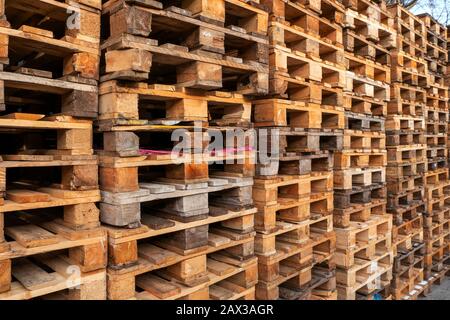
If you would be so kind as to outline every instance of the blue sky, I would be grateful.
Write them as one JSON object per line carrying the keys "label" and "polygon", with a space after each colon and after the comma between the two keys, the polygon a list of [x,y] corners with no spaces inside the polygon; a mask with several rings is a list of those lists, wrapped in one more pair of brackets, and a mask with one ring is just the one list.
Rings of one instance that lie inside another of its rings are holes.
{"label": "blue sky", "polygon": [[450,0],[419,0],[415,7],[411,11],[416,14],[424,13],[428,13],[432,15],[436,19],[440,22],[444,24],[449,23],[450,25]]}

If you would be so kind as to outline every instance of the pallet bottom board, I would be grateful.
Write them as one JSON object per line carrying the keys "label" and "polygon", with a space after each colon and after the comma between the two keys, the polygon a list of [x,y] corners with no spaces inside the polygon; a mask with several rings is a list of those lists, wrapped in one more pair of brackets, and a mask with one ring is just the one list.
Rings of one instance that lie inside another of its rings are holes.
{"label": "pallet bottom board", "polygon": [[[14,275],[20,278],[12,283],[9,291],[0,294],[0,300],[26,300],[61,291],[66,289],[75,288],[96,282],[101,282],[106,284],[106,273],[105,269],[94,271],[87,273],[77,273],[75,269],[71,269],[71,264],[61,257],[57,256],[55,257],[44,258],[41,262],[54,271],[48,272],[31,263],[26,263],[34,269],[39,268],[39,273],[34,273],[30,278],[30,275]],[[45,276],[50,281],[43,281],[37,278]],[[99,296],[104,295],[100,292],[98,292]],[[15,273],[13,265],[13,275]]]}
{"label": "pallet bottom board", "polygon": [[[243,271],[244,271],[244,268],[232,266],[229,271],[223,275],[218,275],[212,272],[208,272],[207,276],[209,280],[197,286],[189,287],[184,285],[178,284],[176,285],[178,288],[174,294],[169,296],[162,299],[154,294],[147,291],[137,292],[136,295],[136,299],[141,300],[174,300],[179,299],[201,290],[202,289],[207,288],[211,291],[215,290],[219,291],[221,288],[230,292],[232,294],[226,299],[231,300],[235,300],[245,295],[247,291],[253,288],[245,288],[234,285],[234,290],[226,289],[226,287],[230,288],[231,287],[230,283],[226,281],[226,279]],[[221,281],[224,281],[228,284],[223,287],[221,285]]]}

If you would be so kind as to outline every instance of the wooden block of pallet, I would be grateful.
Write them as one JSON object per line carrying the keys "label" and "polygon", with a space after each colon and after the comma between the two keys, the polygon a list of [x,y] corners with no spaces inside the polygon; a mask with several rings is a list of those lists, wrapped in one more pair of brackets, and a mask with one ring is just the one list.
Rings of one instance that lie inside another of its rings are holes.
{"label": "wooden block of pallet", "polygon": [[11,260],[7,259],[8,260],[4,260],[0,261],[0,293],[9,291],[11,287]]}

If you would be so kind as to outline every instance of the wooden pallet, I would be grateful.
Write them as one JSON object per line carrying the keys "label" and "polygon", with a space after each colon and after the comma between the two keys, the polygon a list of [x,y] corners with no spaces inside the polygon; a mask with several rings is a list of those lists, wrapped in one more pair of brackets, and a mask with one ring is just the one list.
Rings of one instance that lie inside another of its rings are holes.
{"label": "wooden pallet", "polygon": [[382,167],[386,166],[387,162],[387,155],[385,150],[376,151],[372,152],[359,152],[343,150],[334,153],[334,168],[337,170],[349,169],[354,168],[361,168]]}
{"label": "wooden pallet", "polygon": [[344,33],[344,46],[345,50],[349,52],[353,52],[357,55],[384,65],[391,66],[391,59],[389,51],[382,46],[374,43],[366,38],[365,36],[359,35],[349,29],[345,29],[343,35]]}
{"label": "wooden pallet", "polygon": [[55,207],[95,202],[99,201],[100,197],[100,192],[98,190],[79,191],[67,190],[56,188],[45,187],[36,189],[34,190],[26,187],[21,189],[14,189],[9,191],[9,196],[7,193],[7,199],[0,208],[1,213],[25,210],[37,209]]}
{"label": "wooden pallet", "polygon": [[398,35],[400,35],[406,40],[411,43],[424,46],[424,41],[425,37],[426,29],[424,22],[410,11],[400,5],[393,5],[388,7],[389,12],[394,18],[394,25]]}
{"label": "wooden pallet", "polygon": [[354,113],[364,114],[376,116],[386,116],[387,112],[387,102],[373,99],[353,94],[347,91],[344,97],[344,102],[343,104],[346,111],[350,111]]}
{"label": "wooden pallet", "polygon": [[[396,177],[405,178],[413,178],[423,174],[427,172],[427,165],[425,161],[412,162],[412,163],[405,162],[398,164],[392,165],[388,165],[386,170],[386,174],[390,177],[395,177],[392,179],[396,180],[399,179]],[[407,189],[411,189],[413,187],[409,185]],[[414,186],[416,183],[420,181],[414,181]],[[402,180],[402,184],[405,182]]]}
{"label": "wooden pallet", "polygon": [[260,130],[259,135],[260,141],[267,141],[269,146],[275,143],[279,145],[278,154],[297,154],[307,152],[318,152],[327,150],[330,151],[342,150],[342,145],[343,141],[342,130],[338,129],[328,129],[324,130],[314,129],[305,129],[297,127],[296,128],[268,127],[261,132]]}
{"label": "wooden pallet", "polygon": [[435,107],[427,106],[426,111],[425,117],[425,121],[429,124],[433,124],[433,123],[441,125],[444,124],[444,125],[448,123],[448,112],[446,109],[442,109],[438,107]]}
{"label": "wooden pallet", "polygon": [[345,28],[348,28],[352,30],[357,34],[364,37],[369,40],[381,45],[389,49],[395,48],[396,41],[395,43],[396,32],[393,26],[393,21],[386,9],[381,15],[381,9],[374,7],[377,9],[367,9],[366,13],[360,10],[356,11],[352,9],[347,9],[345,16],[344,24]]}
{"label": "wooden pallet", "polygon": [[300,78],[292,78],[284,73],[274,72],[270,75],[271,77],[269,83],[269,95],[278,98],[289,99],[295,101],[308,102],[328,106],[341,107],[343,103],[343,93],[341,88],[325,86],[320,83],[310,82]]}
{"label": "wooden pallet", "polygon": [[[398,70],[396,69],[399,68],[405,71],[408,71],[421,77],[427,77],[428,69],[428,65],[426,60],[420,56],[412,55],[407,52],[399,50],[395,50],[391,53],[392,57],[392,64],[394,68],[392,71]],[[395,82],[403,82],[401,78],[397,79],[392,79],[397,81]]]}
{"label": "wooden pallet", "polygon": [[[446,160],[448,158],[444,157],[429,159],[427,161],[428,167],[428,171],[433,171],[442,169],[446,169],[448,166],[448,164]],[[443,152],[445,152],[443,147],[442,147],[439,149]]]}
{"label": "wooden pallet", "polygon": [[395,132],[400,131],[412,131],[421,132],[425,131],[425,121],[423,118],[408,116],[410,115],[389,115],[386,120],[386,130]]}
{"label": "wooden pallet", "polygon": [[421,116],[425,113],[426,93],[424,89],[419,88],[403,84],[393,83],[391,89],[391,100],[388,104],[388,114],[392,114],[416,116]]}
{"label": "wooden pallet", "polygon": [[270,65],[270,69],[289,78],[296,79],[301,79],[319,82],[323,84],[335,87],[345,87],[345,70],[340,60],[325,61],[315,58],[311,58],[305,53],[301,51],[293,51],[289,48],[278,45],[276,45],[270,49],[269,58],[271,63]]}
{"label": "wooden pallet", "polygon": [[[132,126],[128,125],[114,125],[111,129],[103,128],[101,130],[112,130],[103,132],[103,150],[96,151],[100,156],[100,180],[103,190],[110,192],[138,192],[140,182],[149,182],[163,179],[182,184],[207,182],[209,176],[215,171],[228,172],[230,177],[253,177],[255,169],[255,155],[252,144],[256,137],[254,131],[238,128],[225,127],[212,130],[205,130],[200,127],[179,126],[141,125]],[[219,140],[215,139],[219,135],[225,139]],[[209,143],[215,140],[214,145]],[[221,148],[217,148],[220,142]]]}
{"label": "wooden pallet", "polygon": [[385,132],[385,121],[384,117],[370,116],[346,111],[345,114],[345,129],[350,130],[356,130],[376,132]]}
{"label": "wooden pallet", "polygon": [[425,213],[425,205],[422,199],[415,200],[409,203],[403,204],[396,207],[388,207],[387,212],[393,215],[394,222],[395,225],[401,225],[407,221],[411,221],[415,219],[422,214]]}
{"label": "wooden pallet", "polygon": [[[149,9],[163,9],[169,13],[177,13],[188,17],[197,19],[203,22],[233,30],[238,30],[244,33],[262,35],[266,35],[266,30],[268,15],[266,8],[257,1],[250,3],[244,1],[232,0],[225,0],[217,1],[211,4],[204,0],[198,0],[187,3],[177,3],[179,7],[172,4],[168,4],[158,1],[138,1],[133,3],[137,5],[144,11],[146,7],[148,12],[155,13]],[[112,6],[106,7],[110,11]]]}
{"label": "wooden pallet", "polygon": [[409,220],[405,220],[400,224],[396,223],[395,218],[392,232],[393,236],[393,252],[395,257],[406,252],[410,252],[414,248],[416,248],[423,245],[423,223],[422,216],[418,215],[419,216],[414,217]]}
{"label": "wooden pallet", "polygon": [[[309,1],[303,1],[297,2],[287,1],[281,0],[286,3],[285,6],[289,12],[289,6],[298,6],[309,9],[312,14],[324,18],[329,21],[337,24],[342,26],[345,10],[345,8],[342,3],[331,0]],[[267,2],[271,3],[271,0],[262,0],[265,5]],[[283,18],[283,16],[279,16],[276,18]],[[281,4],[281,1],[278,2]]]}
{"label": "wooden pallet", "polygon": [[[225,59],[219,54],[214,54],[201,50],[191,52],[185,47],[168,44],[159,45],[156,40],[128,34],[123,34],[108,40],[103,44],[103,48],[115,48],[106,54],[106,74],[100,78],[102,82],[116,79],[136,81],[143,81],[150,77],[154,82],[161,83],[160,79],[166,80],[165,84],[175,85],[183,87],[202,89],[214,89],[229,87],[231,91],[243,94],[266,94],[268,87],[268,65],[255,62],[247,65],[240,59]],[[133,65],[120,64],[115,61],[133,61],[137,59],[147,61],[138,68]],[[176,78],[170,77],[173,73],[164,77],[164,74],[174,69],[176,73]],[[152,74],[159,75],[154,79]],[[227,85],[226,80],[229,80]]]}
{"label": "wooden pallet", "polygon": [[[441,272],[448,269],[448,265],[444,263],[448,257],[448,244],[440,247],[435,247],[433,251],[424,255],[424,277],[427,278],[431,277],[435,272]],[[437,246],[437,244],[433,242],[433,246]],[[437,243],[437,240],[433,241]]]}
{"label": "wooden pallet", "polygon": [[424,280],[418,284],[406,295],[402,297],[402,300],[416,300],[421,298],[419,297],[425,297],[430,294],[437,284],[440,285],[445,278],[446,272],[448,272],[448,269],[444,269],[439,272],[435,272],[428,277],[424,276]]}
{"label": "wooden pallet", "polygon": [[338,208],[334,208],[333,217],[333,223],[335,227],[344,228],[350,227],[350,222],[364,222],[368,220],[373,216],[380,215],[386,213],[386,201],[383,199],[378,199],[370,202],[370,203],[355,205],[349,208],[340,209]]}
{"label": "wooden pallet", "polygon": [[319,267],[320,269],[313,267],[310,281],[302,286],[298,287],[289,283],[284,283],[279,286],[279,299],[282,300],[337,300],[335,272],[325,267]]}
{"label": "wooden pallet", "polygon": [[[104,270],[106,263],[105,235],[103,230],[99,228],[99,213],[94,203],[100,200],[98,190],[90,191],[72,191],[46,188],[36,193],[15,191],[13,195],[19,198],[12,200],[7,200],[0,208],[0,265],[3,271],[0,283],[0,299],[29,299],[76,286],[77,290],[69,292],[68,297],[72,299],[104,299],[105,293],[104,289],[105,275]],[[39,258],[41,254],[53,254],[62,250],[68,251],[66,261],[50,259],[51,263],[45,270],[29,260]],[[96,294],[90,293],[91,287],[97,288]],[[72,266],[71,272],[67,273],[68,265]],[[11,282],[11,273],[17,281]],[[39,198],[29,199],[39,194]],[[16,270],[15,264],[22,266]],[[77,278],[77,273],[82,278]],[[11,262],[13,266],[11,272]]]}
{"label": "wooden pallet", "polygon": [[426,185],[437,185],[448,181],[448,171],[445,169],[439,169],[437,170],[431,171],[426,174],[425,177],[426,180],[425,181]]}
{"label": "wooden pallet", "polygon": [[425,56],[433,60],[434,59],[438,61],[441,61],[444,65],[448,58],[448,54],[447,50],[442,47],[444,46],[439,46],[427,41],[426,44],[426,49]]}
{"label": "wooden pallet", "polygon": [[413,145],[391,146],[387,146],[387,152],[388,164],[393,165],[405,163],[415,162],[423,162],[426,158],[426,144],[420,145]]}
{"label": "wooden pallet", "polygon": [[[157,299],[161,300],[186,299],[193,299],[197,297],[208,297],[216,299],[236,299],[247,296],[252,296],[257,279],[257,263],[253,253],[253,233],[242,234],[230,232],[221,235],[213,233],[220,229],[209,232],[206,245],[191,252],[180,252],[164,245],[162,241],[143,242],[133,247],[131,252],[125,248],[131,248],[126,241],[121,251],[115,244],[114,259],[129,257],[133,259],[133,263],[120,268],[108,268],[108,299],[114,300],[135,299]],[[120,239],[115,240],[123,241],[127,239]],[[112,240],[110,237],[110,248]]]}
{"label": "wooden pallet", "polygon": [[[194,17],[191,11],[172,6],[166,9],[160,8],[143,8],[141,3],[129,5],[122,1],[111,2],[104,8],[103,13],[109,20],[109,33],[107,23],[104,30],[110,35],[102,47],[106,51],[106,74],[102,77],[103,81],[117,79],[140,81],[148,78],[157,80],[165,78],[167,84],[175,84],[179,86],[206,89],[213,89],[229,86],[230,90],[248,94],[267,94],[268,75],[267,40],[264,36],[267,30],[267,13],[239,1],[230,1],[230,6],[238,6],[236,10],[227,11],[230,15],[249,9],[254,15],[250,19],[255,19],[256,24],[245,22],[243,27],[225,27],[205,22]],[[150,20],[151,24],[130,29],[124,20],[133,21],[145,17]],[[131,61],[137,59],[143,62],[139,67],[122,61]],[[207,8],[198,1],[192,4],[192,9]],[[184,32],[191,35],[182,37],[185,41],[180,41],[180,35]],[[242,22],[250,20],[244,19],[235,21]],[[176,79],[172,79],[175,71]],[[200,7],[195,7],[198,3]]]}
{"label": "wooden pallet", "polygon": [[438,184],[429,184],[425,186],[425,195],[426,199],[430,201],[435,199],[439,199],[440,200],[444,198],[445,199],[449,194],[450,196],[450,182],[446,181],[445,181]]}
{"label": "wooden pallet", "polygon": [[419,187],[405,191],[395,194],[388,194],[388,210],[398,208],[412,204],[414,203],[412,202],[418,201],[422,202],[424,198],[424,192],[423,187]]}
{"label": "wooden pallet", "polygon": [[388,197],[388,203],[387,212],[393,214],[395,224],[398,225],[402,223],[406,220],[410,220],[425,212],[425,208],[423,196],[423,188],[418,188],[416,189],[407,191],[402,193],[398,195],[391,196],[390,194]]}
{"label": "wooden pallet", "polygon": [[[410,166],[406,164],[406,168],[399,167],[403,169],[397,170],[398,167],[392,167],[388,166],[387,171],[389,172],[388,179],[387,178],[388,183],[387,190],[388,188],[388,193],[393,195],[417,189],[418,188],[423,188],[424,184],[424,180],[422,176],[417,172],[413,175],[409,174],[402,176],[396,178],[396,172],[410,173],[412,168],[407,166]],[[425,164],[422,164],[422,167],[425,168]],[[413,169],[415,170],[418,168],[414,167]],[[391,170],[392,168],[396,169],[396,170]],[[392,176],[391,173],[395,173]]]}
{"label": "wooden pallet", "polygon": [[[446,86],[446,66],[445,64],[441,62],[437,62],[437,63],[433,60],[428,60],[429,70],[429,75],[431,90],[427,90],[432,93],[432,90],[435,90],[434,86],[439,87],[438,90],[441,89]],[[444,101],[440,102],[443,106],[444,102]]]}
{"label": "wooden pallet", "polygon": [[427,122],[426,127],[426,134],[429,135],[438,135],[438,134],[443,132],[447,132],[447,130],[448,124],[445,122],[438,123],[429,121],[431,122]]}
{"label": "wooden pallet", "polygon": [[[29,212],[25,212],[2,214],[2,236],[2,251],[0,254],[0,259],[13,259],[31,256],[33,255],[67,249],[71,250],[70,258],[76,259],[77,255],[84,251],[89,251],[102,250],[102,243],[105,239],[105,232],[99,227],[98,218],[98,209],[92,204],[79,204],[70,206],[64,207],[64,220],[58,217],[57,210],[46,209],[47,213],[40,211],[40,216],[34,216]],[[91,215],[90,221],[86,218],[84,222],[79,216],[83,214]],[[74,220],[78,217],[78,221]]]}
{"label": "wooden pallet", "polygon": [[130,120],[143,125],[152,124],[179,123],[199,121],[221,126],[226,125],[234,125],[249,126],[252,108],[250,100],[239,94],[224,92],[207,92],[159,84],[149,85],[145,83],[139,83],[131,86],[116,80],[101,83],[99,90],[99,124],[102,128],[108,124],[107,120],[115,119],[120,120]]}
{"label": "wooden pallet", "polygon": [[399,131],[386,131],[386,143],[387,147],[394,146],[400,146],[398,145],[405,146],[418,145],[425,144],[425,139],[426,137],[422,131],[401,130]]}
{"label": "wooden pallet", "polygon": [[[322,233],[323,229],[311,233],[311,238],[306,243],[300,244],[293,242],[278,242],[276,252],[268,256],[262,255],[258,255],[259,275],[260,279],[257,286],[257,291],[256,298],[262,300],[271,300],[280,298],[285,299],[292,299],[307,298],[313,286],[312,277],[314,266],[323,265],[327,270],[334,269],[334,264],[330,261],[333,255],[335,243],[335,236],[333,232],[329,233]],[[270,281],[265,281],[261,279],[270,279]]]}
{"label": "wooden pallet", "polygon": [[[448,98],[443,96],[433,95],[431,95],[428,91],[427,98],[427,104],[430,108],[434,108],[438,109],[442,111],[442,116],[448,109]],[[444,89],[442,87],[437,90],[436,91],[440,90],[445,90],[440,92],[448,93],[447,92],[447,87],[443,87]]]}
{"label": "wooden pallet", "polygon": [[262,161],[256,164],[256,176],[261,177],[267,177],[281,175],[286,175],[321,174],[324,172],[331,172],[333,167],[333,153],[326,151],[319,151],[317,152],[299,152],[287,153],[277,156],[273,156],[267,161]]}
{"label": "wooden pallet", "polygon": [[366,292],[362,293],[356,293],[356,300],[389,300],[387,301],[393,300],[391,291],[392,291],[391,287],[390,282],[387,278],[383,279],[379,278],[381,279],[377,279],[375,289],[367,290],[363,290]]}
{"label": "wooden pallet", "polygon": [[[435,43],[436,45],[440,45],[446,48],[446,45],[442,44],[445,42],[446,38],[446,27],[441,24],[429,14],[421,14],[417,16],[417,17],[424,22],[426,28],[427,34],[427,40],[428,42],[432,42],[436,41]],[[443,41],[438,43],[437,41]],[[429,37],[432,36],[434,37]]]}
{"label": "wooden pallet", "polygon": [[[384,65],[367,59],[363,56],[358,56],[351,52],[345,52],[345,56],[348,65],[347,70],[358,76],[362,78],[371,79],[373,84],[375,83],[380,86],[379,82],[390,84],[391,82],[391,72],[389,66]],[[369,85],[371,82],[368,81]]]}
{"label": "wooden pallet", "polygon": [[332,187],[333,177],[332,173],[328,172],[318,175],[302,175],[298,176],[290,175],[282,175],[274,178],[260,179],[261,178],[254,179],[253,196],[254,201],[263,205],[277,205],[280,199],[292,199],[296,201],[305,199],[309,199],[316,194],[332,191]]}
{"label": "wooden pallet", "polygon": [[349,92],[363,97],[374,98],[378,100],[384,101],[388,101],[390,96],[390,88],[389,84],[357,75],[350,71],[347,71],[346,76],[346,85],[344,89],[345,92]]}
{"label": "wooden pallet", "polygon": [[[288,24],[276,21],[272,21],[269,25],[269,34],[272,45],[283,47],[292,52],[302,52],[311,58],[320,59],[319,61],[328,61],[336,65],[344,66],[344,54],[342,48],[342,33],[339,32],[340,27],[336,25],[335,27],[337,31],[330,32],[331,39],[325,37],[321,37],[315,30],[319,27],[314,22],[303,27]],[[302,21],[309,23],[308,19],[312,20],[317,19],[313,16],[307,15],[308,18]],[[327,27],[318,31],[326,33],[330,31],[330,27]],[[308,30],[308,28],[313,28],[313,31]],[[301,19],[297,20],[302,23]],[[330,22],[324,22],[328,24]]]}
{"label": "wooden pallet", "polygon": [[[98,69],[100,57],[98,49],[100,42],[100,13],[101,5],[99,1],[88,3],[83,3],[76,1],[72,4],[65,3],[60,1],[49,1],[38,0],[31,5],[23,0],[7,0],[0,6],[0,13],[2,17],[0,25],[0,33],[4,44],[0,61],[8,66],[8,71],[29,73],[30,75],[43,73],[46,78],[56,79],[62,76],[76,75],[82,78],[98,80]],[[76,11],[78,21],[74,23],[73,11]],[[22,20],[23,15],[30,18],[26,20]]]}
{"label": "wooden pallet", "polygon": [[426,57],[425,53],[426,47],[425,49],[425,44],[424,37],[418,33],[417,32],[415,36],[413,36],[412,41],[410,36],[406,36],[406,37],[399,35],[397,37],[397,49],[400,51],[407,53],[408,55],[420,58],[424,58]]}
{"label": "wooden pallet", "polygon": [[333,234],[332,215],[323,216],[319,214],[311,214],[301,221],[297,221],[280,219],[276,223],[276,228],[269,232],[260,233],[259,229],[255,239],[255,249],[257,254],[261,256],[259,263],[265,265],[266,271],[260,278],[269,282],[275,279],[279,275],[270,273],[266,270],[273,270],[273,264],[292,256],[291,252],[293,248],[302,248],[302,250],[312,245],[311,239],[316,236],[321,238],[320,234]]}
{"label": "wooden pallet", "polygon": [[[343,8],[336,4],[332,4],[331,1],[317,1],[313,3],[305,1],[303,2],[295,2],[288,0],[282,0],[268,1],[266,0],[262,2],[269,8],[271,15],[271,20],[281,22],[289,27],[301,30],[317,38],[321,38],[325,41],[338,45],[342,45],[342,29],[337,23],[343,22]],[[327,9],[334,12],[326,12]],[[322,17],[325,13],[328,17]],[[321,10],[322,6],[326,10]],[[336,10],[337,7],[341,10]]]}
{"label": "wooden pallet", "polygon": [[[306,220],[315,215],[323,216],[327,216],[332,213],[333,199],[332,191],[328,191],[315,188],[309,197],[302,197],[301,199],[289,198],[289,195],[279,195],[276,204],[269,204],[272,202],[259,202],[256,197],[261,194],[261,190],[256,187],[255,186],[254,191],[255,206],[256,204],[258,211],[255,215],[255,228],[259,233],[266,234],[274,232],[280,229],[278,222],[293,223],[299,223],[301,224]],[[323,184],[324,180],[320,177],[318,177],[315,183]]]}
{"label": "wooden pallet", "polygon": [[93,118],[97,117],[98,111],[98,93],[96,84],[91,81],[87,81],[79,83],[73,81],[76,77],[70,76],[59,79],[52,79],[21,73],[5,71],[0,71],[0,90],[1,94],[0,105],[1,110],[5,110],[9,113],[20,112],[34,113],[48,115],[59,113],[69,116],[88,118]]}
{"label": "wooden pallet", "polygon": [[416,287],[424,282],[423,268],[411,266],[407,268],[402,272],[397,274],[394,273],[392,282],[395,284],[392,286],[393,296],[393,300],[401,300],[408,296],[410,292],[412,292]]}
{"label": "wooden pallet", "polygon": [[314,266],[312,270],[312,277],[309,288],[311,295],[308,295],[308,300],[312,300],[315,298],[322,300],[337,300],[336,279],[335,270],[330,271],[328,268],[321,266]]}
{"label": "wooden pallet", "polygon": [[392,67],[393,81],[413,86],[419,86],[423,87],[428,85],[430,81],[428,75],[412,71],[408,68],[401,67],[395,66],[396,67]]}
{"label": "wooden pallet", "polygon": [[367,17],[383,24],[387,26],[392,26],[392,22],[393,14],[388,10],[389,8],[385,2],[381,1],[359,0],[343,0],[342,2],[344,6],[348,9],[355,11],[361,12],[361,14]]}
{"label": "wooden pallet", "polygon": [[334,171],[334,190],[343,190],[356,189],[360,187],[364,188],[375,184],[386,183],[386,169],[383,167],[372,167],[368,168],[354,168],[342,170],[338,170]]}
{"label": "wooden pallet", "polygon": [[194,219],[204,219],[208,212],[208,195],[214,194],[217,202],[225,202],[228,196],[228,206],[239,207],[239,201],[245,201],[246,204],[251,204],[251,188],[253,183],[253,179],[249,177],[246,178],[238,177],[225,173],[221,175],[212,175],[205,182],[185,183],[181,183],[175,180],[170,180],[164,179],[147,183],[143,182],[138,185],[138,190],[130,192],[118,192],[102,191],[102,202],[100,205],[102,222],[115,226],[123,227],[127,226],[131,227],[135,227],[140,225],[142,219],[141,212],[145,211],[141,207],[141,203],[163,200],[163,210],[171,212],[181,220],[184,216],[184,221]]}
{"label": "wooden pallet", "polygon": [[[31,258],[16,259],[12,264],[8,263],[5,270],[9,271],[14,276],[14,281],[7,282],[7,291],[0,294],[0,300],[25,300],[39,297],[44,299],[52,294],[58,293],[58,298],[62,298],[72,300],[106,300],[106,274],[104,269],[96,270],[88,272],[79,272],[73,262],[68,261],[66,256],[62,255],[38,255]],[[1,261],[0,265],[4,264],[5,261]]]}
{"label": "wooden pallet", "polygon": [[410,267],[420,265],[421,269],[423,269],[423,255],[425,251],[425,245],[422,239],[421,241],[419,237],[415,237],[419,235],[418,229],[411,229],[409,235],[413,236],[412,242],[410,247],[399,247],[395,245],[395,252],[393,268],[393,272],[399,274],[399,276],[406,271],[405,267]]}
{"label": "wooden pallet", "polygon": [[345,271],[338,269],[336,275],[337,280],[338,300],[355,300],[357,293],[367,295],[377,290],[379,282],[390,282],[392,278],[392,253],[388,253],[378,256],[370,261],[359,259],[351,269]]}
{"label": "wooden pallet", "polygon": [[341,107],[330,107],[312,103],[307,103],[299,101],[295,101],[278,99],[268,99],[266,100],[256,100],[252,102],[254,110],[254,123],[256,127],[288,126],[292,128],[298,127],[316,129],[344,129],[344,113]]}
{"label": "wooden pallet", "polygon": [[378,184],[373,184],[367,187],[360,187],[348,190],[336,190],[334,194],[334,204],[335,208],[343,209],[349,207],[353,207],[358,205],[362,203],[367,203],[381,199],[386,197],[386,188],[384,183],[380,183]]}
{"label": "wooden pallet", "polygon": [[358,259],[372,260],[375,256],[384,254],[392,250],[392,217],[383,212],[379,214],[372,215],[365,221],[361,222],[357,221],[349,223],[349,227],[343,228],[335,228],[336,234],[336,250],[335,260],[338,267],[344,269],[351,269],[358,261]]}
{"label": "wooden pallet", "polygon": [[357,151],[362,150],[376,150],[376,151],[385,149],[385,143],[386,137],[384,132],[370,131],[356,130],[344,129],[343,144],[343,150],[353,150]]}
{"label": "wooden pallet", "polygon": [[[392,80],[395,82],[409,82],[408,84],[413,85],[417,85],[421,82],[421,83],[426,85],[429,79],[427,79],[428,67],[427,61],[419,56],[410,55],[406,52],[398,50],[391,51],[392,61],[392,65],[391,69],[392,75]],[[402,78],[403,72],[410,75]],[[424,80],[419,81],[420,78]],[[415,81],[415,83],[410,82]]]}

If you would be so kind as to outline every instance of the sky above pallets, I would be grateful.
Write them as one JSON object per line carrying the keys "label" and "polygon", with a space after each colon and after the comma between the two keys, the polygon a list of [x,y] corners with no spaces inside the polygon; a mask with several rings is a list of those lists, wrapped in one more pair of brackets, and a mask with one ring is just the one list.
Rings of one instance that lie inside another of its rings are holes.
{"label": "sky above pallets", "polygon": [[445,25],[450,24],[450,0],[419,0],[417,4],[411,9],[414,14],[429,13],[437,20],[441,23]]}

